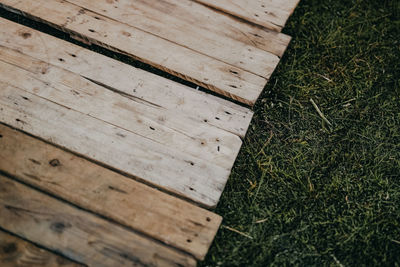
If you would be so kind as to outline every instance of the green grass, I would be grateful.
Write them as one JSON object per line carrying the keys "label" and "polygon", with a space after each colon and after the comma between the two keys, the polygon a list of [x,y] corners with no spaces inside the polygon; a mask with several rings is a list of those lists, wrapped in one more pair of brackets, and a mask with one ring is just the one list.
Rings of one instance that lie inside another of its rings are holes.
{"label": "green grass", "polygon": [[[205,261],[199,266],[346,266],[367,265],[400,266],[400,41],[400,5],[398,0],[387,1],[371,0],[358,1],[344,0],[302,0],[284,31],[293,37],[293,41],[255,108],[255,116],[232,174],[216,212],[224,217],[223,225]],[[1,15],[71,41],[69,36],[43,25],[2,11]],[[174,77],[122,56],[94,46],[94,50],[136,66],[169,77]],[[322,120],[310,102],[311,97],[332,124],[328,125]],[[225,227],[230,227],[248,236],[239,234]]]}
{"label": "green grass", "polygon": [[[255,116],[232,174],[216,212],[224,217],[224,225],[249,235],[252,239],[225,228],[221,228],[206,260],[199,266],[346,266],[367,265],[400,266],[400,40],[399,1],[302,0],[284,31],[294,38],[273,77],[255,108]],[[310,102],[311,97],[333,126],[324,123]]]}

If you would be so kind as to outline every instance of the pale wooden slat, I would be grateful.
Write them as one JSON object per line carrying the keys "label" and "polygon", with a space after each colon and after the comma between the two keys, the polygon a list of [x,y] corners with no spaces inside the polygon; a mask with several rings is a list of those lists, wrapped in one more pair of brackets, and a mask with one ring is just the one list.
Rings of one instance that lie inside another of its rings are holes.
{"label": "pale wooden slat", "polygon": [[0,266],[5,267],[54,267],[58,266],[69,267],[78,267],[83,265],[78,264],[71,261],[61,256],[57,255],[45,250],[38,247],[20,238],[11,235],[5,232],[0,230]]}
{"label": "pale wooden slat", "polygon": [[[154,0],[152,1],[135,1],[129,0],[107,1],[103,0],[99,1],[85,0],[67,0],[69,2],[107,17],[150,33],[175,43],[211,57],[231,65],[266,78],[274,71],[279,61],[279,57],[271,53],[220,34],[198,27],[194,24],[188,23],[179,17],[169,15],[170,11],[176,9],[176,5],[171,1]],[[185,16],[190,16],[194,12],[196,7],[192,7]],[[207,19],[205,16],[202,21],[207,24]]]}
{"label": "pale wooden slat", "polygon": [[143,184],[106,169],[88,161],[0,124],[0,170],[9,174],[33,186],[88,210],[95,212],[177,248],[185,251],[193,255],[200,260],[204,258],[223,218],[213,213],[195,206],[187,202],[168,195]]}
{"label": "pale wooden slat", "polygon": [[220,10],[262,26],[280,32],[285,25],[287,20],[293,12],[300,0],[255,0],[251,1],[243,0],[220,0],[216,1],[210,0],[193,0],[195,1]]}
{"label": "pale wooden slat", "polygon": [[124,93],[169,110],[174,110],[179,116],[183,115],[195,119],[200,124],[209,124],[235,134],[241,137],[245,135],[253,114],[251,110],[214,96],[198,91],[164,78],[130,66],[62,40],[10,21],[0,18],[0,45],[4,46],[70,71]]}
{"label": "pale wooden slat", "polygon": [[196,266],[195,260],[187,255],[165,246],[91,214],[64,203],[0,175],[0,222],[0,226],[6,230],[51,250],[57,251],[63,255],[78,262],[93,266]]}
{"label": "pale wooden slat", "polygon": [[107,122],[111,124],[146,138],[170,149],[171,156],[176,149],[192,156],[230,170],[240,149],[241,143],[240,137],[204,123],[201,124],[175,112],[170,112],[160,107],[125,97],[87,80],[78,75],[30,57],[10,49],[0,47],[0,73],[8,73],[0,77],[0,81],[7,83],[25,90],[59,104]]}
{"label": "pale wooden slat", "polygon": [[191,0],[166,0],[166,2],[173,4],[174,8],[168,10],[169,14],[195,26],[230,38],[272,53],[280,57],[282,56],[290,42],[291,37],[287,35],[251,24],[244,21],[239,20],[234,17],[224,14],[217,10],[208,7],[202,4],[194,2]]}
{"label": "pale wooden slat", "polygon": [[169,149],[146,138],[92,117],[75,111],[54,103],[23,90],[0,82],[0,121],[64,147],[119,170],[135,176],[137,178],[185,197],[209,207],[214,207],[219,199],[229,176],[230,171],[179,151]]}
{"label": "pale wooden slat", "polygon": [[126,25],[60,0],[45,1],[41,0],[18,1],[14,0],[1,0],[0,3],[7,8],[44,22],[94,43],[126,54],[185,79],[191,81],[223,95],[250,105],[254,104],[266,84],[267,79],[199,53],[133,27]]}

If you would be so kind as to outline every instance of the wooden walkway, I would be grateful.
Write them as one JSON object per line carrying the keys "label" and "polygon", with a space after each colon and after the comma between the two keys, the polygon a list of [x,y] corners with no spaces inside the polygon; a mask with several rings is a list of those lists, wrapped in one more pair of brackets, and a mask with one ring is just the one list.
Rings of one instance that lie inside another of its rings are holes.
{"label": "wooden walkway", "polygon": [[[0,17],[0,266],[119,266],[196,266],[196,260],[204,259],[223,219],[207,209],[217,205],[241,146],[253,114],[249,108],[172,81]],[[241,0],[213,1],[170,0],[140,1],[116,0],[93,1],[87,0],[0,0],[2,8],[41,22],[68,33],[74,38],[89,44],[96,44],[142,61],[220,94],[248,105],[253,105],[273,72],[290,41],[290,37],[280,32],[299,0],[258,0],[253,2]]]}

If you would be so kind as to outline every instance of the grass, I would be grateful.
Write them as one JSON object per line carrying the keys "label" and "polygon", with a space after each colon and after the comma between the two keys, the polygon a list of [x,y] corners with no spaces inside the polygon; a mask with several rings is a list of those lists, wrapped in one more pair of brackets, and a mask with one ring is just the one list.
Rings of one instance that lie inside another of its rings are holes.
{"label": "grass", "polygon": [[[369,265],[400,266],[400,38],[399,1],[302,0],[284,31],[294,38],[273,77],[255,108],[255,116],[232,174],[216,212],[224,217],[223,225],[239,231],[249,236],[245,236],[224,227],[219,232],[206,260],[199,266],[344,266]],[[311,97],[333,126],[326,124],[310,102]]]}
{"label": "grass", "polygon": [[[224,217],[224,222],[206,259],[200,266],[342,266],[368,265],[400,266],[400,42],[400,5],[398,1],[354,0],[302,0],[284,31],[294,39],[255,108],[255,116],[232,174],[216,212]],[[48,27],[22,18],[3,11],[0,15],[71,41],[69,36]],[[171,78],[168,74],[94,46],[95,50],[133,65]],[[310,99],[314,101],[332,125],[328,125],[318,114]]]}

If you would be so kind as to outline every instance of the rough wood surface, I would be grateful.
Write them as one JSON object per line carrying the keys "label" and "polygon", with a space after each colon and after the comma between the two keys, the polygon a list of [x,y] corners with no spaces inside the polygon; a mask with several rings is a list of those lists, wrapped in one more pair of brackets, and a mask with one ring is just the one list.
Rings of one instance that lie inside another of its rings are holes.
{"label": "rough wood surface", "polygon": [[52,253],[46,250],[40,248],[31,243],[0,230],[0,266],[5,267],[56,267],[60,266],[67,267],[83,267],[83,265],[78,264],[71,261],[61,256]]}
{"label": "rough wood surface", "polygon": [[66,257],[90,266],[193,266],[197,265],[195,260],[189,256],[137,234],[124,228],[34,190],[26,186],[0,175],[0,227],[25,239],[54,251],[58,252]]}
{"label": "rough wood surface", "polygon": [[[209,89],[221,94],[250,105],[254,104],[279,60],[276,56],[274,63],[268,64],[266,72],[262,77],[245,70],[238,66],[233,65],[194,50],[137,28],[83,8],[61,0],[53,0],[49,1],[41,0],[18,1],[14,0],[1,0],[0,3],[7,8],[44,22],[88,41],[128,55]],[[223,51],[230,46],[227,42],[224,46],[220,46],[216,51]],[[246,52],[239,49],[237,53],[249,53],[258,48],[253,49],[245,48]],[[252,55],[247,59],[257,60]]]}
{"label": "rough wood surface", "polygon": [[[231,171],[226,169],[179,151],[170,149],[141,136],[124,129],[55,103],[22,89],[0,82],[0,120],[9,125],[27,132],[119,170],[132,175],[141,180],[163,188],[209,207],[213,207],[217,204]],[[60,91],[52,89],[53,94]],[[42,84],[39,90],[46,88]],[[23,80],[27,77],[19,77]]]}
{"label": "rough wood surface", "polygon": [[83,208],[109,218],[115,221],[187,252],[193,255],[200,260],[204,258],[222,220],[220,216],[154,189],[69,153],[1,124],[0,126],[0,170],[24,182]]}
{"label": "rough wood surface", "polygon": [[[206,46],[212,46],[222,42],[224,43],[230,43],[230,48],[240,48],[243,44],[266,51],[278,56],[282,56],[290,41],[290,37],[284,34],[254,26],[231,17],[222,14],[201,4],[188,0],[163,0],[143,1],[138,0],[130,1],[129,0],[109,1],[103,0],[94,2],[86,0],[68,0],[68,2],[73,3],[112,18],[139,28],[165,38],[200,51]],[[230,56],[229,60],[235,57],[238,52],[236,49],[232,51],[236,54]],[[215,56],[220,58],[222,54],[228,51],[222,51]],[[210,43],[201,42],[213,37]],[[244,67],[246,63],[239,63],[239,65]],[[200,44],[191,44],[195,40]],[[259,51],[257,49],[250,52]]]}
{"label": "rough wood surface", "polygon": [[[170,11],[178,7],[180,2],[184,2],[186,0],[170,0],[166,1],[160,0],[145,1],[119,0],[108,1],[104,0],[97,1],[87,0],[70,0],[66,1],[78,6],[147,32],[197,52],[252,73],[268,78],[275,68],[279,61],[279,57],[269,52],[214,32],[197,26],[196,24],[188,23],[179,16],[171,16]],[[192,5],[187,11],[185,16],[189,16],[196,11],[196,5]],[[205,16],[202,23],[207,23],[207,19]]]}
{"label": "rough wood surface", "polygon": [[0,18],[0,45],[20,52],[24,54],[46,62],[52,65],[63,68],[74,73],[125,94],[168,110],[174,111],[177,117],[189,117],[204,127],[211,125],[239,136],[244,137],[253,114],[251,110],[214,96],[193,89],[145,71],[133,67],[70,43],[13,22]]}
{"label": "rough wood surface", "polygon": [[0,73],[8,73],[0,77],[0,81],[13,85],[53,102],[103,121],[141,136],[169,149],[171,155],[173,156],[175,151],[183,152],[226,169],[231,170],[242,143],[239,137],[215,127],[189,119],[184,116],[180,116],[175,112],[169,112],[162,108],[134,99],[130,99],[91,82],[75,74],[45,62],[30,57],[10,49],[0,47]]}
{"label": "rough wood surface", "polygon": [[216,1],[210,0],[193,0],[206,5],[223,11],[256,24],[260,25],[273,30],[280,32],[285,25],[287,20],[293,12],[300,0],[255,0],[251,1],[243,0],[220,0]]}

